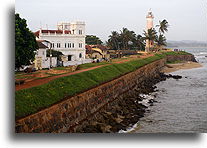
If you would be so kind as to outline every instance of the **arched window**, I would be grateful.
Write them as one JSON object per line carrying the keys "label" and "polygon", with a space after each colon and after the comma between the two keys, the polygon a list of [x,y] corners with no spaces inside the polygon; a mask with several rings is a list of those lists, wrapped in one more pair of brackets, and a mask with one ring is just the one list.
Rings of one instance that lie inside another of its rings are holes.
{"label": "arched window", "polygon": [[79,57],[80,58],[82,58],[82,54],[80,52]]}

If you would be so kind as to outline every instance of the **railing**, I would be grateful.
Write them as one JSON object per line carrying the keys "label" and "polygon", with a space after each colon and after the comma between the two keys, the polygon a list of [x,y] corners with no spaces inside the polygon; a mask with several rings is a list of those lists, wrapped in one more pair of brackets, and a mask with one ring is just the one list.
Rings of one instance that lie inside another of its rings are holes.
{"label": "railing", "polygon": [[56,33],[41,33],[40,36],[42,35],[45,36],[85,36],[85,34],[68,34],[60,33],[62,34]]}

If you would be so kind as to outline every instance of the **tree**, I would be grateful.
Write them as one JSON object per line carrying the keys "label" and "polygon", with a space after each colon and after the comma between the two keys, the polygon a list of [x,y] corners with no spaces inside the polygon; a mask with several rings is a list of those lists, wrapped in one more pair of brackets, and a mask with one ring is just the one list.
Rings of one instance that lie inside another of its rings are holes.
{"label": "tree", "polygon": [[[61,52],[56,50],[50,49],[48,49],[46,55],[48,57],[50,57],[50,52],[52,54],[52,57],[57,57],[57,60],[61,61],[61,56],[64,54]],[[50,51],[50,50],[51,50],[52,51]]]}
{"label": "tree", "polygon": [[152,29],[148,29],[147,31],[143,31],[145,32],[143,33],[145,37],[143,38],[147,41],[149,41],[145,43],[148,44],[149,49],[146,50],[150,51],[151,49],[151,43],[156,39],[156,35],[157,33],[155,29],[154,28],[150,28]]}
{"label": "tree", "polygon": [[96,37],[98,36],[90,35],[86,35],[86,44],[91,45],[98,45],[103,43],[100,38]]}
{"label": "tree", "polygon": [[37,43],[34,35],[29,29],[27,26],[26,20],[21,18],[20,18],[19,14],[15,14],[15,69],[19,70],[23,65],[30,65],[34,59],[35,57],[35,52],[38,48],[38,44]]}
{"label": "tree", "polygon": [[141,35],[137,35],[135,39],[133,41],[133,48],[136,48],[140,50],[145,50],[144,36],[143,38]]}
{"label": "tree", "polygon": [[168,31],[168,27],[169,27],[168,21],[164,19],[163,21],[159,21],[159,25],[156,25],[156,27],[159,27],[159,36],[156,37],[156,41],[157,43],[158,49],[162,49],[162,46],[166,46],[167,42],[166,44],[166,39],[164,35],[164,33]]}
{"label": "tree", "polygon": [[109,37],[107,44],[109,45],[109,47],[115,50],[119,50],[120,48],[120,42],[119,44],[120,38],[120,34],[116,31],[112,31],[110,36]]}
{"label": "tree", "polygon": [[162,49],[162,46],[166,46],[167,44],[166,39],[164,35],[160,34],[158,37],[157,35],[155,41],[157,44],[158,49]]}
{"label": "tree", "polygon": [[122,46],[124,48],[121,48],[125,50],[129,49],[129,43],[133,41],[136,37],[136,33],[135,35],[134,31],[130,31],[126,28],[124,28],[120,31],[121,33],[120,34]]}
{"label": "tree", "polygon": [[168,27],[169,27],[168,21],[164,19],[163,21],[159,21],[159,25],[156,25],[156,27],[159,27],[159,33],[162,34],[163,34],[168,31]]}
{"label": "tree", "polygon": [[136,35],[134,31],[131,31],[126,28],[122,28],[122,31],[121,29],[119,34],[117,31],[112,31],[110,36],[109,34],[109,38],[107,42],[106,42],[108,47],[114,50],[122,50],[137,49],[144,50],[145,48],[144,38],[140,35]]}

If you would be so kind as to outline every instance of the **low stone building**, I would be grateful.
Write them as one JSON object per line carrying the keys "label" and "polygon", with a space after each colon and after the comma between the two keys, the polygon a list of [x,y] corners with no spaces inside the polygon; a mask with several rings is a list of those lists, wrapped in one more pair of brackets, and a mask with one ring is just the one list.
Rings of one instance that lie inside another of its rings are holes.
{"label": "low stone building", "polygon": [[37,43],[39,48],[36,52],[34,63],[34,67],[36,70],[40,70],[45,68],[56,67],[57,67],[57,57],[47,57],[47,50],[49,50],[49,47],[48,47],[50,44],[51,43],[45,40],[37,40]]}
{"label": "low stone building", "polygon": [[110,53],[109,55],[108,50],[106,46],[100,45],[86,45],[86,57],[93,59],[109,59],[110,57]]}

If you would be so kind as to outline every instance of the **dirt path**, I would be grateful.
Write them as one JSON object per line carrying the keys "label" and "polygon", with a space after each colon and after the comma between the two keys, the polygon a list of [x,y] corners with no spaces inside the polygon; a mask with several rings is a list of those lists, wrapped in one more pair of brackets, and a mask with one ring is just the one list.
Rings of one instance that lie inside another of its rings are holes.
{"label": "dirt path", "polygon": [[64,77],[67,76],[72,75],[86,71],[92,70],[103,66],[107,66],[105,65],[99,65],[101,66],[97,66],[86,69],[80,70],[73,72],[61,75],[53,76],[45,78],[33,80],[28,82],[23,83],[25,84],[17,85],[15,86],[15,90],[17,91],[23,89],[30,88],[36,86],[37,86],[50,82],[50,81],[60,77]]}
{"label": "dirt path", "polygon": [[[93,67],[86,69],[80,70],[73,72],[68,73],[60,75],[54,76],[49,77],[40,79],[35,79],[30,81],[26,81],[24,84],[18,85],[15,86],[15,90],[17,91],[23,89],[30,88],[32,87],[41,85],[49,82],[57,78],[62,77],[63,77],[67,76],[72,75],[86,71],[92,70],[94,69],[108,65],[109,65],[111,64],[107,64],[105,65],[101,65]],[[153,54],[148,54],[150,55],[146,55],[140,56],[141,59],[145,58],[155,55]],[[121,63],[129,61],[130,60],[121,60],[123,61],[112,62],[115,63]]]}

